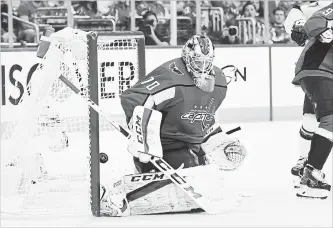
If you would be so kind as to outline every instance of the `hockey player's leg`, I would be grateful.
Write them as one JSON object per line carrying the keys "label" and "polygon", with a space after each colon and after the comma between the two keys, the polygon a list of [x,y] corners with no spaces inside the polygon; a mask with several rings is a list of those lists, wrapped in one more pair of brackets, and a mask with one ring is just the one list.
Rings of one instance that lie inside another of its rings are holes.
{"label": "hockey player's leg", "polygon": [[319,128],[315,132],[311,141],[311,145],[308,157],[307,165],[305,167],[304,172],[301,178],[301,186],[296,196],[326,199],[332,186],[325,181],[325,176],[321,171],[324,166],[333,146],[333,80],[324,78],[325,79],[319,79],[315,84],[311,80],[304,82],[313,85],[306,87],[316,107],[316,115],[318,120],[320,120]]}
{"label": "hockey player's leg", "polygon": [[301,173],[302,173],[305,163],[307,159],[310,148],[310,145],[313,134],[317,128],[318,127],[318,123],[315,115],[314,108],[310,100],[307,95],[305,95],[303,107],[303,112],[302,125],[299,131],[299,157],[294,167],[292,167],[291,172],[294,178],[294,187],[297,188],[299,187]]}
{"label": "hockey player's leg", "polygon": [[331,189],[331,185],[326,182],[324,173],[321,172],[322,169],[332,149],[333,143],[333,114],[321,118],[321,122],[318,129],[314,135],[311,144],[311,148],[309,154],[307,165],[305,167],[304,172],[301,178],[301,186],[299,191],[297,195],[299,196],[315,198],[319,198],[326,199]]}

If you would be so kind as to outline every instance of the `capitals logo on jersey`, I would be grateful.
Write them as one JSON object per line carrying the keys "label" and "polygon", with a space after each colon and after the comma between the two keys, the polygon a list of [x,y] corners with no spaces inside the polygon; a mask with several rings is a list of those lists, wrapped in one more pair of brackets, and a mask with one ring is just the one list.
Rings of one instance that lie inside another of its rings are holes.
{"label": "capitals logo on jersey", "polygon": [[204,131],[208,129],[213,123],[215,111],[216,108],[214,104],[214,98],[211,98],[211,99],[208,105],[204,106],[200,105],[201,106],[196,105],[188,112],[183,114],[181,117],[182,120],[187,120],[191,122],[189,123],[194,123],[198,121],[201,122],[202,131]]}
{"label": "capitals logo on jersey", "polygon": [[169,67],[170,70],[175,73],[182,76],[183,75],[185,74],[177,67],[177,66],[175,62],[174,62],[170,64]]}

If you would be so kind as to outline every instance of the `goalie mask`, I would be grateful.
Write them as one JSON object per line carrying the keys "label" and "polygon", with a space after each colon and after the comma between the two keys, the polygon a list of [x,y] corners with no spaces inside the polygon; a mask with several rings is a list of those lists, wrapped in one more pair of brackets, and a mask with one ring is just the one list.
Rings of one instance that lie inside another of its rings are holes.
{"label": "goalie mask", "polygon": [[191,75],[196,86],[204,91],[208,92],[212,92],[214,90],[215,82],[215,73],[213,70],[213,61],[215,56],[214,53],[214,47],[211,41],[207,36],[201,35],[194,35],[187,41],[183,47],[182,52],[182,57],[185,63],[187,70]]}

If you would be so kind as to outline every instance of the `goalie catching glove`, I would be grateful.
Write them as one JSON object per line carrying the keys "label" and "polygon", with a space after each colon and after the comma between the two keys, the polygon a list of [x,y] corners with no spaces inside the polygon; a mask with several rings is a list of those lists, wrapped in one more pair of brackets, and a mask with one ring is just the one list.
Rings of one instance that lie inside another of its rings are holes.
{"label": "goalie catching glove", "polygon": [[219,166],[221,170],[225,170],[230,171],[238,169],[243,162],[247,155],[247,152],[243,144],[237,139],[228,135],[221,131],[215,130],[219,128],[218,124],[215,124],[210,128],[214,130],[208,130],[208,132],[214,132],[208,139],[207,141],[201,144],[201,148],[206,154],[206,158],[209,164],[215,164]]}
{"label": "goalie catching glove", "polygon": [[150,161],[151,156],[162,158],[163,156],[163,152],[160,137],[160,129],[162,116],[161,112],[140,106],[136,106],[133,112],[132,118],[129,124],[129,129],[130,127],[132,133],[130,138],[128,144],[127,150],[135,157],[139,158],[140,162],[146,163]]}

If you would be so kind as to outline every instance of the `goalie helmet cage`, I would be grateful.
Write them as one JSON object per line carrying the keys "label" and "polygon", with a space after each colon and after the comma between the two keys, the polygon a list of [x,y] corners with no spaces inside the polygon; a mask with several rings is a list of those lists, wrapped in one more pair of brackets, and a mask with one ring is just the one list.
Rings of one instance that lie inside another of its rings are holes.
{"label": "goalie helmet cage", "polygon": [[[122,92],[136,83],[138,79],[145,76],[145,54],[144,37],[141,32],[117,32],[101,33],[85,32],[75,29],[67,28],[51,35],[49,48],[30,81],[26,91],[16,109],[15,113],[8,113],[1,111],[2,118],[1,123],[7,126],[1,138],[1,209],[2,215],[44,215],[48,216],[93,214],[100,217],[100,182],[105,172],[104,181],[124,175],[131,171],[129,167],[121,167],[129,160],[126,156],[123,138],[105,119],[75,96],[74,92],[58,79],[61,74],[68,79],[84,93],[88,94],[93,101],[112,115],[117,122],[125,124],[125,117],[120,103],[119,96]],[[105,164],[100,164],[100,152],[105,152],[109,158]]]}

